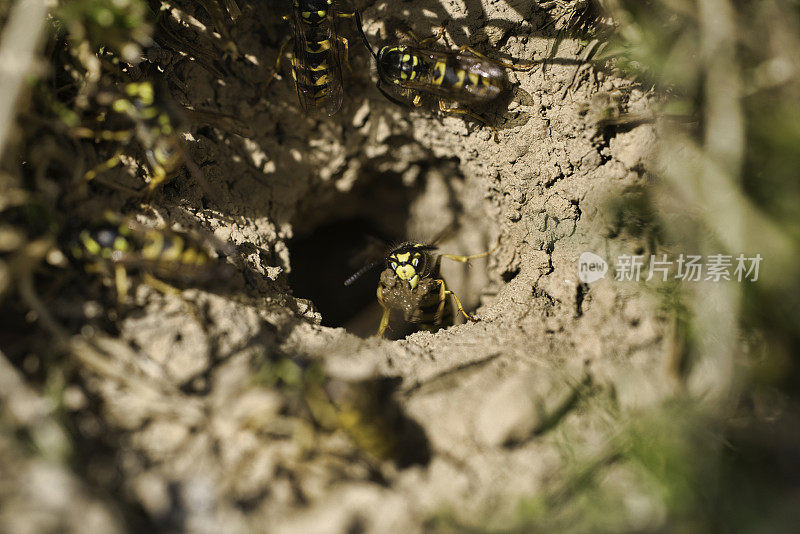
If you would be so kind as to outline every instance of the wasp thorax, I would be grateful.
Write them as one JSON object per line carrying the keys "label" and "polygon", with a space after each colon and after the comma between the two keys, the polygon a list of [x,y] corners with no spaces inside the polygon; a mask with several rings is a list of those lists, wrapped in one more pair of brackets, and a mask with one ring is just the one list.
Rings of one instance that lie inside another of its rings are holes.
{"label": "wasp thorax", "polygon": [[400,78],[404,79],[403,74],[407,77],[412,67],[407,61],[404,61],[404,57],[409,56],[402,47],[384,47],[379,54],[379,72],[395,83],[400,83]]}
{"label": "wasp thorax", "polygon": [[328,14],[327,9],[319,9],[317,10],[301,11],[300,14],[303,20],[311,24],[318,24],[325,20]]}

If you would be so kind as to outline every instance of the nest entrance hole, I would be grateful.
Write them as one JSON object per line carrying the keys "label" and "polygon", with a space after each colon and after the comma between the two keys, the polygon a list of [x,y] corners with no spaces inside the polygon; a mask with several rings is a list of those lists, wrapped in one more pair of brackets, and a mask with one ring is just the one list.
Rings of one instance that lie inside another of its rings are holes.
{"label": "nest entrance hole", "polygon": [[[442,181],[462,179],[454,172],[423,173],[411,184],[405,183],[401,175],[392,173],[377,174],[346,193],[336,193],[325,199],[312,199],[299,209],[295,226],[295,237],[289,244],[291,263],[289,282],[295,296],[310,300],[321,315],[323,326],[342,327],[363,338],[376,334],[382,311],[376,299],[378,280],[384,265],[380,263],[349,286],[343,284],[352,274],[371,262],[383,258],[392,245],[409,240],[429,241],[450,224],[453,230],[441,244],[441,252],[466,255],[482,252],[479,236],[489,234],[486,224],[492,224],[487,217],[472,217],[469,224],[454,225],[448,221],[461,221],[465,219],[452,187],[442,187]],[[443,260],[443,273],[449,288],[455,290],[469,311],[477,307],[479,294],[488,281],[486,260],[480,259],[467,265]],[[400,339],[409,332],[400,321],[393,321],[385,337]]]}

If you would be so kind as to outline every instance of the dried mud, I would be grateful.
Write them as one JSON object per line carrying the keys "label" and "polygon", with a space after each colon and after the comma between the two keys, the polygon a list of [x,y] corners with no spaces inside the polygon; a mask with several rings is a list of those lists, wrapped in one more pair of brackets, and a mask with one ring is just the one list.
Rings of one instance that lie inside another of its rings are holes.
{"label": "dried mud", "polygon": [[[186,176],[176,178],[137,210],[144,222],[206,230],[236,246],[237,279],[225,290],[190,288],[178,295],[162,294],[143,284],[134,291],[135,308],[120,313],[118,334],[96,338],[110,357],[105,368],[87,366],[84,378],[89,397],[76,404],[75,420],[104,435],[110,447],[85,461],[87,476],[113,464],[119,471],[103,484],[113,492],[82,499],[103,508],[93,516],[106,530],[121,529],[131,518],[107,512],[119,505],[143,525],[197,532],[417,532],[429,528],[432,519],[445,514],[463,524],[512,525],[519,500],[555,487],[575,458],[590,458],[613,433],[606,416],[611,408],[625,417],[668,396],[676,385],[670,354],[671,322],[650,285],[615,282],[611,274],[588,286],[577,279],[577,256],[589,250],[608,258],[651,250],[646,238],[618,232],[609,202],[645,181],[643,169],[656,135],[653,125],[601,130],[590,111],[593,102],[612,100],[635,114],[647,112],[652,98],[634,83],[580,62],[584,35],[570,27],[571,17],[556,4],[548,11],[531,2],[470,2],[415,0],[361,5],[367,33],[376,43],[404,27],[424,36],[445,22],[449,47],[471,44],[491,56],[535,63],[533,70],[508,72],[513,88],[480,112],[499,128],[500,143],[493,142],[491,130],[471,120],[437,114],[434,101],[412,112],[387,102],[374,87],[374,68],[351,25],[343,24],[351,43],[353,74],[347,73],[343,110],[330,120],[302,116],[287,69],[267,87],[263,86],[286,29],[277,12],[251,11],[230,28],[242,58],[226,62],[221,80],[201,61],[178,57],[157,58],[180,105],[233,115],[248,125],[245,132],[193,123],[188,147],[209,182],[210,193]],[[329,375],[345,380],[379,376],[400,378],[396,398],[403,412],[422,429],[430,458],[402,468],[391,461],[368,462],[340,454],[348,437],[335,433],[319,441],[317,451],[267,424],[283,402],[254,381],[254,364],[277,355],[322,361]],[[395,340],[371,338],[381,316],[373,300],[378,272],[366,274],[362,287],[341,288],[343,280],[361,265],[366,234],[389,240],[428,239],[450,224],[456,229],[440,249],[450,254],[475,254],[501,243],[493,256],[465,265],[443,262],[444,277],[480,321]],[[126,197],[108,191],[85,206],[121,206]],[[196,44],[220,56],[199,31]],[[40,505],[58,510],[57,496]],[[99,409],[98,417],[88,416],[87,403]]]}

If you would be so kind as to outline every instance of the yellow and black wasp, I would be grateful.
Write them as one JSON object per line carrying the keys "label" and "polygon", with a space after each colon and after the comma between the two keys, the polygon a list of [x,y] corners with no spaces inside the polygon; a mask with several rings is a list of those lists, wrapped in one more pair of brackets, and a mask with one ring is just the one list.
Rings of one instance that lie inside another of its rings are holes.
{"label": "yellow and black wasp", "polygon": [[[179,137],[181,130],[167,106],[157,100],[156,90],[153,83],[148,81],[126,83],[120,92],[110,92],[99,95],[100,104],[106,104],[107,109],[96,118],[96,125],[91,127],[81,126],[73,129],[73,134],[77,137],[113,142],[125,146],[137,141],[143,150],[151,176],[146,190],[149,195],[161,184],[175,176],[186,165],[199,182],[205,182],[198,168],[190,162]],[[120,164],[124,149],[118,147],[111,158],[91,169],[85,175],[86,180],[92,180],[100,174]]]}
{"label": "yellow and black wasp", "polygon": [[447,288],[446,284],[440,273],[441,258],[445,258],[464,263],[474,259],[488,256],[493,251],[467,256],[434,253],[439,248],[435,245],[411,242],[406,242],[390,250],[386,257],[364,267],[345,281],[345,285],[350,285],[358,278],[381,263],[385,263],[386,268],[382,271],[377,291],[377,298],[383,310],[377,335],[382,336],[388,326],[392,310],[398,309],[403,312],[405,321],[414,325],[417,330],[436,331],[441,328],[453,325],[454,317],[452,303],[449,297],[453,297],[460,313],[469,321],[477,320],[466,312],[456,294]]}
{"label": "yellow and black wasp", "polygon": [[150,284],[158,288],[170,288],[157,279],[161,278],[182,283],[207,283],[213,280],[229,278],[232,273],[232,267],[209,253],[209,246],[222,254],[228,254],[232,251],[230,245],[189,233],[146,227],[127,217],[108,212],[99,222],[80,229],[71,239],[70,255],[76,260],[86,265],[87,271],[113,276],[119,299],[123,300],[130,286],[127,274],[131,271],[143,272]]}
{"label": "yellow and black wasp", "polygon": [[[383,46],[376,54],[363,29],[360,13],[355,11],[356,24],[366,46],[376,61],[378,76],[377,86],[387,99],[402,106],[419,106],[424,93],[439,100],[439,107],[442,112],[466,115],[488,126],[493,130],[495,142],[499,140],[497,130],[482,117],[465,106],[487,102],[496,98],[509,84],[503,67],[515,70],[530,70],[533,66],[521,66],[490,59],[468,46],[463,46],[456,51],[438,51],[422,48],[425,44],[439,40],[444,34],[444,28],[435,36],[417,42],[417,46],[401,45]],[[383,83],[389,86],[407,101],[398,100],[384,88]],[[452,103],[458,103],[461,107],[454,107]]]}
{"label": "yellow and black wasp", "polygon": [[340,377],[331,376],[325,369],[321,361],[294,357],[283,357],[263,363],[258,372],[256,380],[264,386],[280,388],[289,401],[283,414],[289,416],[291,407],[303,409],[297,415],[308,417],[319,430],[331,432],[342,431],[349,436],[355,446],[371,461],[394,460],[401,468],[414,464],[426,464],[430,458],[430,448],[423,428],[406,414],[396,398],[398,387],[402,381],[398,378],[375,375]]}
{"label": "yellow and black wasp", "polygon": [[[352,17],[353,13],[338,12],[333,0],[293,0],[293,8],[291,16],[285,16],[284,20],[290,20],[292,29],[291,39],[294,43],[294,50],[292,56],[292,70],[297,92],[302,109],[307,113],[318,113],[323,111],[330,116],[334,115],[341,106],[343,95],[342,72],[342,57],[347,65],[348,57],[348,40],[339,35],[337,29],[337,18]],[[268,85],[279,69],[281,57],[289,39],[280,48],[274,72],[267,81]]]}

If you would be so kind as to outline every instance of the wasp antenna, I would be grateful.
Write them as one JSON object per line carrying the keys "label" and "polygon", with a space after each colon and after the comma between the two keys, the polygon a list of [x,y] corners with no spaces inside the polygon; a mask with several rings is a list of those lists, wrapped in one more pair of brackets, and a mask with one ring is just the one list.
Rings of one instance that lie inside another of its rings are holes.
{"label": "wasp antenna", "polygon": [[373,49],[363,29],[363,25],[360,13],[357,9],[354,9],[355,18],[357,27],[360,34],[364,43],[371,54],[377,62],[377,54]]}
{"label": "wasp antenna", "polygon": [[344,285],[349,286],[353,283],[360,277],[367,272],[384,262],[384,259],[380,259],[374,261],[367,265],[363,267],[355,273],[345,280]]}

